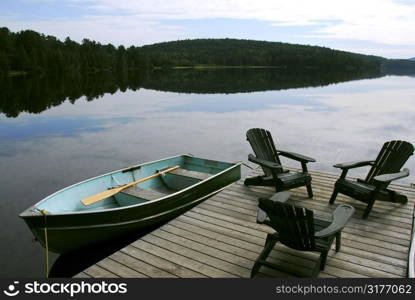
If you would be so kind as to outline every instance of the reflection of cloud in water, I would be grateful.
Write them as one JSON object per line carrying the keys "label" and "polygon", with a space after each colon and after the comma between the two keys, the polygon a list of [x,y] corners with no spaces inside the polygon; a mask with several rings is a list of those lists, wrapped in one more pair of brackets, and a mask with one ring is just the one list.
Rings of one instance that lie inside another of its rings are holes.
{"label": "reflection of cloud in water", "polygon": [[198,95],[195,97],[188,97],[188,101],[182,103],[171,107],[165,107],[164,111],[177,112],[206,112],[219,113],[245,111],[260,111],[274,107],[276,105],[303,106],[310,106],[310,109],[323,109],[324,111],[327,107],[318,103],[315,98],[300,94],[294,94],[291,92],[282,91],[278,92],[261,92],[248,94],[246,93],[241,94],[217,95],[213,94],[205,95]]}
{"label": "reflection of cloud in water", "polygon": [[105,130],[105,127],[95,121],[81,118],[75,119],[69,118],[71,119],[56,119],[42,120],[39,122],[26,122],[22,124],[15,122],[2,124],[2,130],[0,134],[1,139],[17,140],[22,139],[39,138],[41,137],[45,138],[53,136],[64,136],[68,137],[77,135],[81,132],[88,132]]}
{"label": "reflection of cloud in water", "polygon": [[[202,156],[232,161],[245,160],[250,148],[245,139],[245,131],[252,127],[264,127],[272,132],[278,147],[315,157],[318,161],[309,168],[337,172],[332,166],[336,162],[375,158],[381,146],[386,140],[399,139],[414,141],[414,114],[412,99],[414,88],[402,88],[402,83],[393,78],[382,78],[365,82],[373,87],[364,92],[359,81],[320,88],[227,95],[200,95],[178,94],[145,90],[107,95],[101,101],[89,102],[78,101],[75,105],[65,104],[50,110],[30,120],[34,123],[51,118],[55,120],[62,119],[63,124],[69,120],[79,120],[79,126],[75,126],[75,121],[67,123],[75,127],[67,127],[73,134],[66,134],[63,128],[59,135],[59,127],[54,125],[56,134],[43,138],[41,142],[31,141],[28,134],[26,141],[14,143],[16,157],[6,163],[11,169],[19,170],[21,165],[30,163],[34,170],[41,169],[45,178],[65,168],[67,175],[65,182],[69,183],[110,170],[141,162],[182,153],[191,153]],[[357,86],[360,90],[351,94],[344,90],[345,84],[351,92]],[[415,170],[413,159],[407,165]],[[51,160],[55,162],[52,167],[44,162]],[[12,149],[7,149],[9,161]],[[297,166],[297,162],[289,161],[290,165]],[[372,86],[381,86],[381,92]]]}

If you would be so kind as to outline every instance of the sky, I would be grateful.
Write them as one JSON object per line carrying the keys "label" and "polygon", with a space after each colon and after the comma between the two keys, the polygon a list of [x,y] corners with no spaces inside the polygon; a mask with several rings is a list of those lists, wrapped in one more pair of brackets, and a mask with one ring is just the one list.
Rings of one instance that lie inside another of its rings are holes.
{"label": "sky", "polygon": [[415,57],[415,0],[224,0],[42,0],[0,0],[0,27],[8,27],[12,32],[28,29],[55,36],[63,41],[68,35],[71,39],[81,42],[84,37],[105,44],[110,43],[114,45],[137,46],[167,41],[198,38],[235,38],[274,41],[322,46],[342,50],[393,58],[408,58]]}

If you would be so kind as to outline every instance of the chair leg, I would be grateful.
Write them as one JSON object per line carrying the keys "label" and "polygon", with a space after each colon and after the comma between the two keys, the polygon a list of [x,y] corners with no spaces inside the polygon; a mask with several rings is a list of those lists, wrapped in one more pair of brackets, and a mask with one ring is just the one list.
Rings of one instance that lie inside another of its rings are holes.
{"label": "chair leg", "polygon": [[373,200],[370,200],[363,214],[362,218],[365,219],[367,218],[370,213],[375,201],[375,198],[371,199]]}
{"label": "chair leg", "polygon": [[275,235],[271,234],[268,234],[266,240],[264,248],[252,267],[250,277],[253,278],[259,270],[261,266],[263,261],[267,258],[270,252],[278,241],[278,239]]}
{"label": "chair leg", "polygon": [[330,204],[332,205],[334,202],[337,196],[338,192],[335,187],[333,191],[333,192],[329,201],[329,205]]}
{"label": "chair leg", "polygon": [[311,276],[313,277],[317,277],[318,273],[319,275],[320,270],[324,270],[325,264],[327,259],[328,251],[324,251],[326,252],[321,252],[321,253],[315,267],[314,268]]}
{"label": "chair leg", "polygon": [[340,251],[341,245],[341,232],[339,232],[336,234],[336,238],[335,236],[336,240],[335,251],[338,252]]}
{"label": "chair leg", "polygon": [[253,266],[251,271],[250,278],[253,278],[258,272],[262,264],[261,263],[259,260],[256,260]]}
{"label": "chair leg", "polygon": [[308,184],[306,185],[307,191],[309,198],[312,198],[313,197],[313,193],[312,189],[311,184]]}
{"label": "chair leg", "polygon": [[321,255],[320,270],[324,270],[328,254],[328,251],[324,251],[326,252],[322,252]]}
{"label": "chair leg", "polygon": [[319,275],[321,263],[322,259],[321,254],[312,272],[311,277],[317,277],[318,273]]}

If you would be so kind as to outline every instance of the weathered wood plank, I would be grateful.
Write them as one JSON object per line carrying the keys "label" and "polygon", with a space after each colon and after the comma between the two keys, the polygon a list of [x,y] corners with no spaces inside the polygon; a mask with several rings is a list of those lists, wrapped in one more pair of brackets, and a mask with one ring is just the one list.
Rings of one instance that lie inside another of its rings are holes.
{"label": "weathered wood plank", "polygon": [[[186,278],[197,277],[249,277],[251,267],[263,248],[267,232],[272,232],[271,228],[256,223],[258,197],[268,197],[274,194],[274,187],[244,186],[241,180],[228,188],[154,231],[78,274],[78,277],[178,277]],[[411,229],[411,219],[415,197],[415,190],[407,186],[391,185],[394,189],[407,195],[409,202],[405,205],[376,201],[368,220],[361,219],[365,204],[342,195],[338,196],[335,205],[331,206],[327,203],[339,174],[312,171],[314,196],[310,200],[304,187],[290,190],[292,202],[312,210],[319,216],[330,218],[336,204],[350,204],[356,207],[356,212],[343,231],[341,252],[330,251],[325,270],[319,273],[319,277],[405,277]],[[309,252],[302,252],[277,244],[270,254],[268,259],[282,267],[278,271],[263,266],[257,276],[268,277],[309,276],[316,261],[318,254]]]}
{"label": "weathered wood plank", "polygon": [[84,272],[81,272],[77,274],[73,277],[76,278],[90,278],[92,277]]}
{"label": "weathered wood plank", "polygon": [[[396,232],[390,232],[389,236],[382,231],[382,232],[379,231],[379,227],[368,227],[366,223],[364,227],[357,223],[357,224],[353,221],[357,219],[352,219],[344,230],[346,232],[364,236],[368,236],[374,239],[401,245],[408,247],[409,243],[409,235]],[[210,200],[208,204],[221,208],[225,209],[229,211],[239,212],[246,215],[256,217],[257,212],[258,208],[256,204],[251,204],[249,205],[244,203],[242,209],[241,204],[235,202],[234,200],[231,205],[229,203],[231,199],[227,199],[222,197],[216,197]],[[321,211],[321,208],[310,203],[302,203],[301,206],[311,209],[315,211],[317,215],[325,217],[328,219],[331,219],[331,212]]]}
{"label": "weathered wood plank", "polygon": [[152,276],[150,277],[165,278],[173,278],[177,276],[154,267],[143,261],[129,255],[122,251],[118,251],[109,257],[114,260],[135,270],[139,270],[140,273],[143,274],[143,277],[147,277]]}
{"label": "weathered wood plank", "polygon": [[140,278],[148,277],[141,273],[136,271],[129,267],[110,258],[106,258],[97,263],[97,265],[107,270],[111,270],[111,272],[120,277],[131,278],[129,277]]}
{"label": "weathered wood plank", "polygon": [[[149,234],[142,238],[144,240],[150,243],[157,245],[163,244],[166,247],[172,252],[183,257],[187,257],[202,263],[231,274],[232,275],[238,277],[248,277],[250,269],[244,268],[234,264],[229,263],[221,258],[216,258],[215,255],[208,255],[200,252],[201,248],[197,248],[197,246],[189,241],[185,242],[178,237],[176,237],[178,243],[169,241],[169,240],[156,236],[152,234]],[[194,249],[196,246],[197,250]]]}
{"label": "weathered wood plank", "polygon": [[[190,238],[206,244],[211,247],[218,247],[233,254],[243,256],[249,259],[255,260],[258,255],[262,250],[262,246],[253,243],[249,243],[220,234],[189,224],[175,220],[175,222],[171,222],[168,226],[164,226],[163,229],[168,231],[177,235],[183,235],[183,231]],[[397,267],[388,263],[378,261],[349,254],[343,251],[337,253],[333,252],[328,255],[344,261],[351,261],[360,265],[364,266],[388,273],[401,276],[405,276],[405,272],[406,266]],[[291,251],[292,256],[297,254],[300,252]],[[384,274],[385,277],[388,274]]]}
{"label": "weathered wood plank", "polygon": [[[216,238],[201,237],[200,235],[172,226],[163,226],[163,230],[156,231],[160,236],[167,239],[178,241],[195,250],[221,259],[233,264],[247,268],[249,272],[253,264],[262,248],[263,247],[258,247],[255,252],[249,251],[249,250],[237,247],[231,245],[220,241]],[[304,263],[300,263],[302,258],[292,258],[291,261],[284,260],[280,260],[279,263],[286,266],[286,269],[293,268],[293,266],[298,265],[297,267],[289,271],[297,270],[299,266],[307,270],[304,274],[309,274],[309,270],[312,266],[312,262],[308,261],[304,261]]]}
{"label": "weathered wood plank", "polygon": [[91,266],[85,270],[83,272],[92,277],[97,278],[111,278],[120,277],[115,274],[101,267],[96,264]]}
{"label": "weathered wood plank", "polygon": [[[380,270],[390,269],[389,273],[396,274],[400,274],[405,273],[398,268],[385,266],[390,263],[389,259],[383,262],[375,263],[371,263],[369,260],[366,265],[371,266]],[[265,234],[262,240],[260,239],[253,240],[248,238],[250,237],[246,236],[239,236],[238,239],[244,239],[256,244],[256,246],[251,244],[251,249],[254,248],[253,251],[258,251],[258,254],[262,250],[262,246],[265,238]],[[342,250],[347,249],[350,254],[356,252],[356,249],[351,249],[346,246],[342,246]],[[370,252],[366,253],[362,251],[360,254],[367,254],[370,258],[377,257]],[[205,226],[209,226],[209,230],[210,230],[215,232],[213,227],[217,225],[208,224],[204,224]],[[405,268],[405,262],[398,261],[397,264],[404,268]],[[343,239],[343,245],[347,245],[347,239]],[[339,253],[337,253],[338,257],[341,258],[344,256]],[[384,264],[384,266],[380,268],[378,267],[380,264]],[[228,234],[235,234],[235,232],[228,232]],[[247,247],[246,243],[243,247]],[[358,255],[355,259],[359,259]],[[218,230],[223,231],[223,228]],[[304,255],[303,253],[298,255]],[[296,253],[301,253],[300,251]],[[198,225],[200,226],[200,222]],[[385,276],[386,274],[382,275]],[[386,251],[388,250],[383,250]]]}
{"label": "weathered wood plank", "polygon": [[[352,219],[354,223],[362,224],[360,225],[365,226],[372,226],[378,229],[380,224],[382,224],[382,230],[390,230],[394,232],[392,236],[396,233],[404,233],[408,238],[411,231],[410,225],[399,222],[388,220],[383,220],[379,218],[369,218],[366,220],[362,220],[358,212],[356,212]],[[320,205],[316,199],[308,200],[299,200],[294,196],[290,201],[297,203],[301,206],[309,207],[316,211],[316,214],[323,216],[330,217],[332,212],[336,206],[336,205],[331,206],[327,203]],[[214,201],[218,198],[213,198],[211,200]],[[211,204],[211,201],[205,203],[207,204]],[[346,202],[343,204],[351,204]],[[257,201],[253,199],[252,197],[252,201]],[[233,199],[234,202],[238,200]],[[407,218],[410,219],[410,217]]]}
{"label": "weathered wood plank", "polygon": [[[389,214],[396,216],[406,215],[410,216],[413,210],[413,201],[408,201],[408,204],[390,203],[380,201],[376,201],[374,207],[378,214],[385,214],[386,216]],[[238,198],[244,195],[255,197],[268,197],[274,194],[275,190],[264,187],[248,187],[236,184],[225,191],[224,194],[229,194],[234,193],[234,197]],[[291,197],[303,201],[308,201],[313,200],[323,204],[328,204],[328,199],[330,199],[331,191],[324,190],[317,186],[312,189],[317,191],[312,200],[306,196],[305,192],[299,189],[290,190]],[[336,199],[336,203],[344,203],[346,202],[355,206],[364,208],[365,204],[355,200],[347,196],[340,194],[338,199]]]}
{"label": "weathered wood plank", "polygon": [[155,245],[144,240],[140,239],[132,243],[133,246],[145,251],[150,252],[167,260],[174,261],[174,262],[192,270],[194,270],[208,277],[228,277],[233,278],[238,276],[231,273],[218,269],[206,264],[200,262],[184,255],[180,255],[173,251],[167,250],[168,246],[165,248]]}
{"label": "weathered wood plank", "polygon": [[[325,176],[325,173],[321,173],[315,172],[311,171],[313,172],[308,172],[313,176],[313,180],[312,184],[313,184],[320,187],[327,187],[331,189],[332,192],[334,185],[334,184],[339,177],[340,176],[340,172],[336,175],[333,177],[329,177]],[[390,183],[390,188],[408,195],[412,198],[415,196],[415,189],[408,185],[404,185],[396,183],[392,183],[391,185]],[[255,176],[264,174],[259,170],[254,170],[253,174],[251,174]],[[347,176],[347,178],[352,180],[356,180],[358,178],[351,176]],[[297,171],[300,169],[293,169],[293,171]],[[239,183],[243,183],[242,179]],[[302,189],[297,189],[300,190]]]}
{"label": "weathered wood plank", "polygon": [[[213,223],[209,223],[205,222],[186,216],[182,216],[176,220],[178,221],[200,227],[212,232],[215,234],[221,234],[225,235],[229,238],[233,238],[232,243],[236,242],[235,240],[245,241],[249,243],[243,244],[241,245],[249,250],[248,246],[255,244],[262,248],[266,234],[260,231],[257,236],[248,235],[241,232],[226,228]],[[362,245],[359,243],[352,244],[354,248],[349,245],[354,242],[345,240],[342,244],[342,252],[345,252],[356,255],[356,256],[391,264],[397,266],[401,267],[406,268],[406,257],[402,255],[398,258],[393,258],[383,253],[378,254],[373,252],[373,248]],[[251,251],[256,251],[255,248]]]}
{"label": "weathered wood plank", "polygon": [[[274,188],[270,187],[250,186],[249,187],[245,186],[240,181],[234,185],[235,188],[239,188],[241,192],[236,192],[238,193],[251,194],[251,196],[264,197],[268,197],[274,194],[275,192]],[[376,201],[374,207],[380,209],[391,210],[391,206],[394,210],[394,212],[406,213],[410,214],[413,209],[413,200],[408,200],[407,204],[392,203],[390,202]],[[329,189],[324,189],[322,185],[316,185],[312,187],[317,192],[313,198],[313,200],[316,200],[328,203],[332,192],[332,187]],[[297,189],[290,190],[291,197],[297,197],[304,200],[310,200],[307,196],[304,189],[299,188]],[[364,204],[345,195],[339,194],[339,199],[335,199],[337,204],[339,200],[352,203],[358,206],[364,206]],[[227,190],[233,190],[231,188]]]}
{"label": "weathered wood plank", "polygon": [[[220,220],[227,222],[235,223],[250,228],[262,230],[269,230],[255,223],[253,223],[256,217],[252,215],[247,215],[239,214],[235,212],[229,210],[225,210],[210,203],[207,203],[200,205],[195,209],[193,209],[191,213],[196,212],[206,215],[214,217]],[[360,232],[360,236],[357,236],[356,239],[363,239],[368,238],[372,240],[373,235],[362,230]],[[373,239],[374,243],[379,244],[382,248],[382,242],[378,240]],[[352,225],[354,221],[360,222],[360,219],[353,218],[350,222]],[[396,247],[390,243],[385,247],[392,247],[399,248],[398,246]],[[343,232],[348,232],[348,228],[347,226]],[[388,237],[384,237],[385,240],[389,239]],[[370,244],[373,243],[370,241],[366,241]],[[244,229],[240,229],[241,232]],[[407,240],[408,244],[410,242]],[[328,215],[325,217],[329,217]]]}
{"label": "weathered wood plank", "polygon": [[[120,250],[125,253],[139,260],[145,259],[145,263],[149,264],[151,267],[153,266],[158,269],[179,277],[186,278],[197,278],[208,277],[200,273],[196,272],[192,270],[153,254],[142,250],[130,245]],[[150,277],[157,277],[157,274],[162,274],[158,271],[153,272],[155,273],[151,272],[152,276]],[[147,273],[150,274],[150,272]]]}
{"label": "weathered wood plank", "polygon": [[[249,213],[249,211],[257,211],[257,198],[250,196],[245,196],[244,198],[224,193],[222,193],[217,196],[210,199],[209,203],[221,203],[225,205],[231,205],[233,210],[237,209],[241,212]],[[330,206],[327,202],[322,203],[315,198],[311,200],[307,201],[299,200],[293,196],[291,201],[299,204],[297,205],[304,206],[308,205],[312,209],[327,215],[330,216],[331,213],[337,205]],[[393,217],[385,217],[385,213],[379,217],[384,217],[389,219],[391,226],[397,226],[400,234],[402,230],[399,222],[401,221],[407,224],[410,222],[411,216],[395,218],[398,222],[393,222]],[[371,224],[375,220],[376,227],[377,227],[376,231],[378,231],[378,227],[379,222],[376,222],[376,219],[367,220],[361,220],[359,213],[362,209],[357,208],[358,213],[355,213],[355,217],[358,222],[366,227]],[[373,209],[372,213],[376,218],[377,214]],[[408,238],[408,233],[404,235]],[[409,228],[406,232],[410,232]],[[394,234],[398,232],[395,231]]]}
{"label": "weathered wood plank", "polygon": [[[203,220],[210,223],[228,227],[240,232],[245,232],[246,234],[255,235],[255,230],[250,227],[259,226],[263,228],[261,229],[270,232],[273,231],[264,226],[253,223],[249,223],[249,228],[239,224],[247,223],[238,219],[233,217],[225,216],[219,213],[207,210],[203,210],[199,207],[197,207],[197,211],[195,208],[187,213],[188,216],[192,216],[196,218],[203,218]],[[371,249],[376,253],[382,254],[397,258],[404,259],[407,254],[400,252],[394,251],[387,248],[374,246],[373,246],[369,240],[368,243],[364,243],[359,242],[355,243],[358,249],[363,249],[367,248]],[[353,238],[347,241],[354,241],[354,238]],[[394,247],[388,244],[387,247]],[[195,215],[198,211],[199,215]],[[345,245],[349,242],[344,242]],[[261,230],[257,227],[257,229]]]}

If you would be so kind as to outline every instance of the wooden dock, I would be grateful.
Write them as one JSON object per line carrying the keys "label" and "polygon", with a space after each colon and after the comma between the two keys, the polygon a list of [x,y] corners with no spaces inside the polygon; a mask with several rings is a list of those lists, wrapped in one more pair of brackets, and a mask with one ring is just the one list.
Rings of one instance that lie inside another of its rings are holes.
{"label": "wooden dock", "polygon": [[[263,247],[267,233],[272,231],[268,226],[256,224],[257,198],[271,196],[274,192],[272,187],[245,187],[242,180],[180,216],[80,273],[75,277],[150,277],[154,278],[181,277],[189,278],[200,277],[249,277],[251,268]],[[415,196],[415,189],[407,186],[391,185],[391,187],[407,195],[409,202],[405,205],[377,201],[367,221],[361,219],[364,203],[339,195],[334,206],[328,204],[334,183],[339,175],[312,171],[314,198],[308,199],[305,187],[291,190],[291,200],[297,204],[314,210],[315,214],[329,218],[336,204],[344,203],[351,204],[356,208],[356,213],[342,232],[342,247],[340,252],[330,251],[325,270],[319,273],[319,277],[406,277],[408,256]],[[258,276],[267,277],[298,277],[309,276],[317,258],[317,254],[292,250],[278,243],[268,258],[281,265],[281,272],[262,267]]]}

